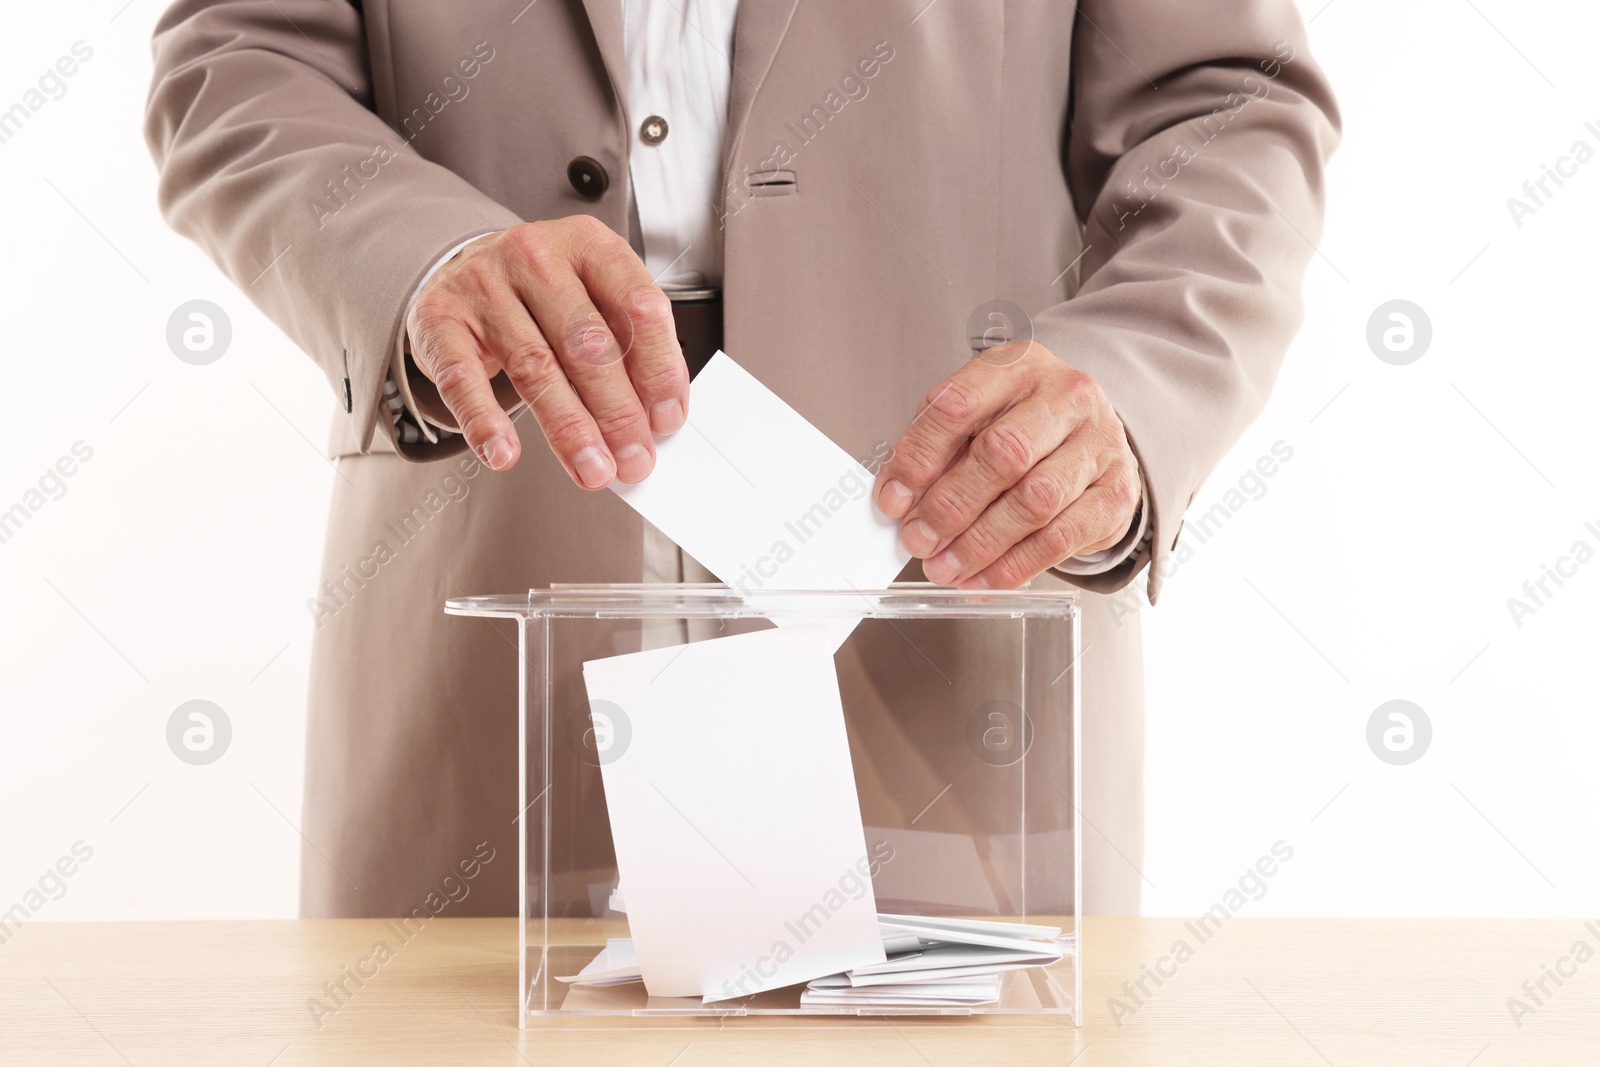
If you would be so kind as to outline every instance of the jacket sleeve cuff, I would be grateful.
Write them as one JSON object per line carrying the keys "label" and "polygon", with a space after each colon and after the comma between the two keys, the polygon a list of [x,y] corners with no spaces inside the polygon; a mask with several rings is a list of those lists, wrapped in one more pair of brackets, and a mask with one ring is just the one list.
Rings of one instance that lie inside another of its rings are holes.
{"label": "jacket sleeve cuff", "polygon": [[429,444],[438,444],[438,437],[431,422],[420,412],[407,372],[407,355],[408,349],[406,325],[412,305],[434,274],[469,244],[487,234],[504,231],[492,230],[465,238],[435,260],[414,287],[406,302],[391,356],[388,377],[384,389],[385,408],[394,425],[396,443],[414,444],[424,441]]}
{"label": "jacket sleeve cuff", "polygon": [[[465,444],[457,424],[430,381],[422,374],[411,359],[405,325],[412,305],[433,275],[471,242],[502,230],[488,230],[462,240],[435,261],[417,283],[406,303],[399,332],[392,353],[383,395],[384,413],[390,421],[397,450],[406,458],[419,461],[443,458],[461,451]],[[525,405],[502,375],[491,383],[501,404],[514,418]]]}

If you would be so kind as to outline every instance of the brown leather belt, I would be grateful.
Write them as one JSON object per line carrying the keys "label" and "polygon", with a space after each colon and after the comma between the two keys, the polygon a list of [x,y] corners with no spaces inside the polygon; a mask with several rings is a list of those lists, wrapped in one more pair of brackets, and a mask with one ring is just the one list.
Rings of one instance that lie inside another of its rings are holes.
{"label": "brown leather belt", "polygon": [[721,291],[716,286],[690,289],[666,290],[673,308],[677,336],[691,377],[695,377],[711,358],[723,345],[723,325]]}

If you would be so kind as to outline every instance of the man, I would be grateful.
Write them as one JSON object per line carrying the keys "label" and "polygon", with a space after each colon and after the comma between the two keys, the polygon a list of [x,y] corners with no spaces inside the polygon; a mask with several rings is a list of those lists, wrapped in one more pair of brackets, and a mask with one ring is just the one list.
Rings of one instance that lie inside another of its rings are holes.
{"label": "man", "polygon": [[[1147,565],[1153,602],[1194,492],[1262,405],[1299,317],[1298,284],[1320,225],[1323,164],[1336,139],[1336,109],[1289,0],[1130,0],[860,3],[843,0],[488,0],[453,5],[411,0],[181,0],[161,20],[146,133],[162,172],[162,207],[327,373],[337,405],[331,448],[340,461],[315,621],[301,907],[308,917],[407,912],[482,839],[515,853],[514,656],[486,626],[442,617],[444,598],[572,582],[706,577],[603,487],[649,477],[656,435],[677,431],[689,407],[689,367],[714,340],[855,457],[885,456],[873,493],[930,580],[971,588],[1077,584],[1084,596],[1084,911],[1137,912],[1142,844],[1142,697],[1137,618],[1112,616],[1107,597]],[[513,912],[517,879],[502,861],[453,914]]]}

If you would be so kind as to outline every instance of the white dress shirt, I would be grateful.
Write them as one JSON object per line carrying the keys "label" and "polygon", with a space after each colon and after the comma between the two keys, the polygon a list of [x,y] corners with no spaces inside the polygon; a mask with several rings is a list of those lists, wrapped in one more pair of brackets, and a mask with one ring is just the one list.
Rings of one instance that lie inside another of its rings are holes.
{"label": "white dress shirt", "polygon": [[[729,99],[734,23],[739,0],[622,0],[627,79],[627,101],[634,139],[629,161],[630,189],[639,218],[645,266],[663,288],[721,285],[722,243],[714,203]],[[652,120],[665,120],[667,132],[658,144],[649,144],[641,133]]]}
{"label": "white dress shirt", "polygon": [[[731,55],[738,0],[621,0],[627,73],[626,97],[633,142],[629,155],[629,196],[637,210],[646,268],[665,290],[722,284],[722,241],[714,206],[732,75]],[[460,432],[445,412],[420,412],[406,381],[403,330],[384,395],[399,440],[436,442],[442,433]],[[1064,562],[1059,569],[1083,576],[1113,569],[1136,550],[1149,528],[1147,493],[1135,521],[1124,539],[1110,549]],[[704,571],[689,573],[675,545],[646,524],[646,580],[704,580]],[[418,287],[419,292],[430,276],[470,241],[458,245],[435,263]]]}

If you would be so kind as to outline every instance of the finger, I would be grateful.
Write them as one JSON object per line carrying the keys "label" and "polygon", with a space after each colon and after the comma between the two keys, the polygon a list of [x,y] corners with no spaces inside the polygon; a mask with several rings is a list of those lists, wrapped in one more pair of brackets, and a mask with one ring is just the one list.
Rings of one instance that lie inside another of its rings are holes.
{"label": "finger", "polygon": [[1044,526],[1001,555],[995,562],[961,583],[962,588],[1008,589],[1017,587],[1051,567],[1083,552],[1085,547],[1107,537],[1122,518],[1126,491],[1113,480],[1101,479],[1093,484],[1062,512]]}
{"label": "finger", "polygon": [[459,317],[434,313],[425,305],[420,305],[408,330],[415,364],[432,381],[473,451],[492,469],[503,470],[513,465],[520,454],[520,443],[511,421],[495,397],[483,362],[484,350],[477,336]]}
{"label": "finger", "polygon": [[509,286],[489,298],[495,313],[486,317],[484,331],[487,347],[504,368],[518,394],[526,401],[554,453],[576,483],[587,489],[599,489],[608,484],[615,472],[615,463],[596,423],[568,381],[564,371],[546,338]]}
{"label": "finger", "polygon": [[689,372],[677,336],[671,301],[654,281],[633,249],[616,234],[597,222],[603,235],[578,245],[574,259],[575,272],[620,342],[625,368],[654,433],[669,434],[680,428],[685,420],[689,395]]}
{"label": "finger", "polygon": [[1110,532],[1099,540],[1084,545],[1073,554],[1077,557],[1087,557],[1099,552],[1109,549],[1121,542],[1129,534],[1133,519],[1138,516],[1137,508],[1127,523],[1119,526],[1114,526]]}
{"label": "finger", "polygon": [[1004,493],[942,551],[928,559],[923,568],[927,580],[940,584],[955,584],[986,569],[1010,549],[1044,527],[1076,501],[1101,472],[1096,454],[1069,441],[1044,458]]}
{"label": "finger", "polygon": [[511,262],[507,279],[554,350],[567,379],[591,415],[614,461],[618,479],[634,483],[645,477],[654,466],[654,446],[647,417],[622,362],[622,352],[611,326],[597,308],[571,266],[571,251],[542,233],[514,231],[523,263]]}
{"label": "finger", "polygon": [[1017,376],[975,359],[931,390],[908,428],[894,446],[878,475],[875,498],[882,512],[898,519],[908,514],[925,491],[938,479],[973,435],[1017,398]]}
{"label": "finger", "polygon": [[[924,560],[933,556],[969,528],[997,498],[1017,484],[1037,463],[1054,453],[1066,438],[1070,422],[1043,402],[1031,398],[1013,406],[980,430],[953,464],[924,493],[902,524],[901,539],[908,551]],[[1061,510],[1060,506],[1041,518],[1040,526]]]}

